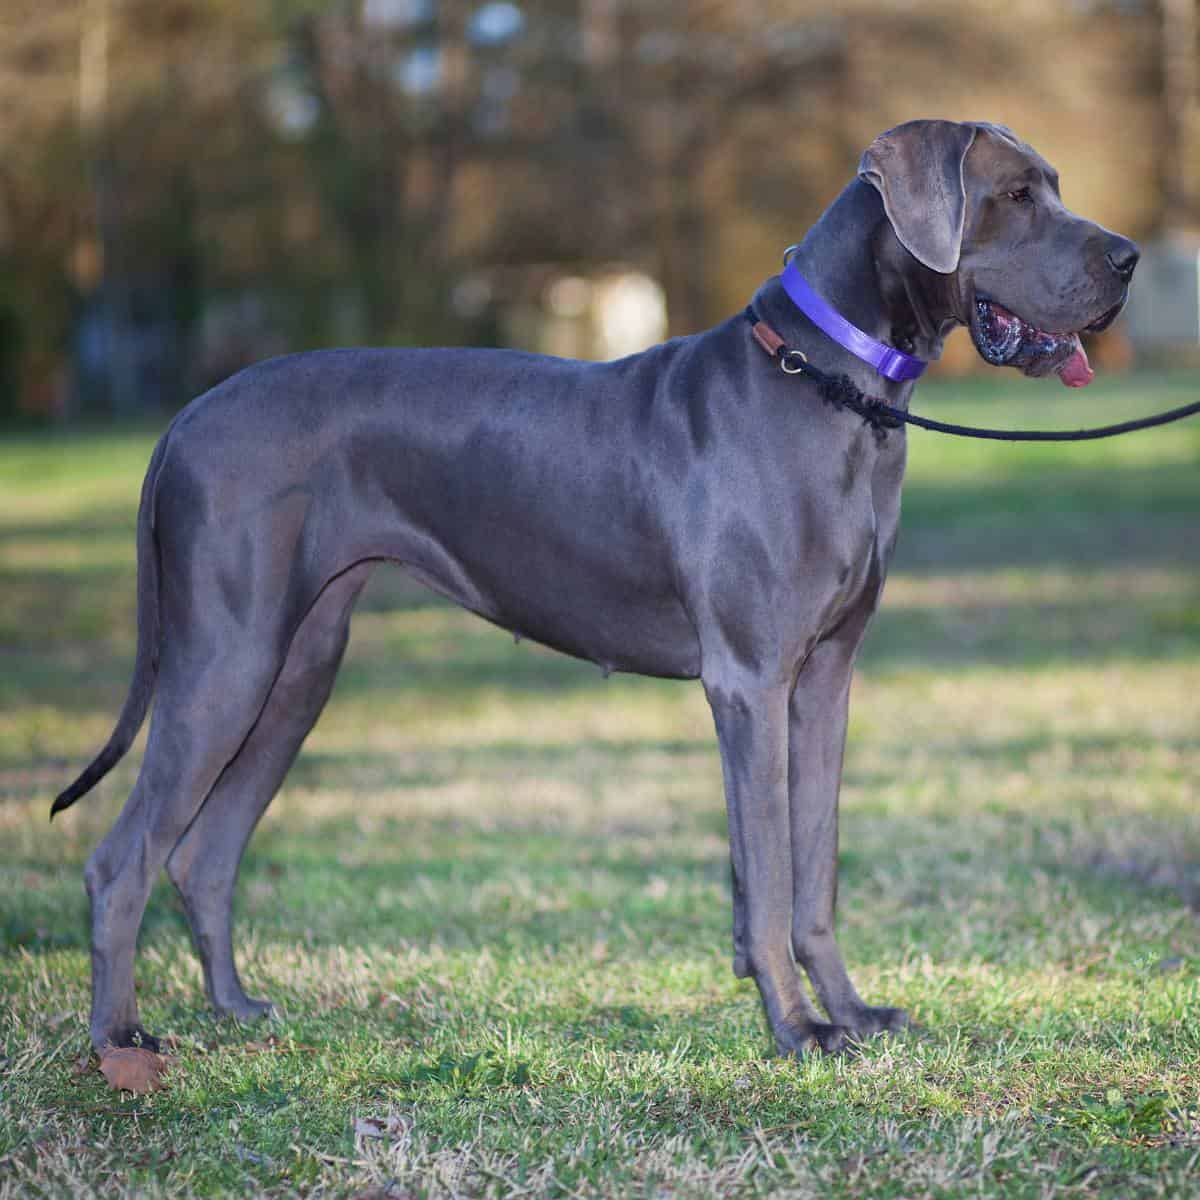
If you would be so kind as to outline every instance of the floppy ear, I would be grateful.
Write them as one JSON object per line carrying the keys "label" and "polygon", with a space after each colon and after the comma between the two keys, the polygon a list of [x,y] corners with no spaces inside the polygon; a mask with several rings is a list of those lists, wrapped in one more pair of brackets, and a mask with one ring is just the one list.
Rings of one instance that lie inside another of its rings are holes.
{"label": "floppy ear", "polygon": [[977,134],[976,125],[938,120],[916,120],[900,125],[878,136],[861,157],[858,176],[876,188],[881,195],[887,216],[899,241],[920,262],[938,273],[952,273],[957,267],[961,248],[966,202],[962,163]]}

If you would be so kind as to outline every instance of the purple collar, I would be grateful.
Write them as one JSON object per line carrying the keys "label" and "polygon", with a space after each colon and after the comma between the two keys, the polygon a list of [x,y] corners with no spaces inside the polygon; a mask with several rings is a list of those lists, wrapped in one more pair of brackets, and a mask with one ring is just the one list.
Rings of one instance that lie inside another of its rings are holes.
{"label": "purple collar", "polygon": [[880,375],[895,381],[914,380],[922,374],[928,364],[922,360],[875,340],[847,320],[814,291],[800,273],[793,261],[786,266],[781,276],[783,287],[796,306],[823,332],[853,354],[874,368]]}

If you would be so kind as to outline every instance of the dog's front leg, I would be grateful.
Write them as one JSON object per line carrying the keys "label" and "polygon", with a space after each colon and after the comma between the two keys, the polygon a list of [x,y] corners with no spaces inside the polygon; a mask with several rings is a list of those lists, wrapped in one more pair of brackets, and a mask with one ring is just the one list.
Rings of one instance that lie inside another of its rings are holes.
{"label": "dog's front leg", "polygon": [[818,1048],[832,1052],[842,1048],[845,1031],[822,1022],[808,998],[794,964],[791,947],[793,881],[787,781],[788,743],[788,689],[784,684],[706,679],[705,688],[715,721],[723,765],[734,881],[735,970],[741,975],[752,975],[759,989],[771,1030],[780,1052],[800,1054]]}
{"label": "dog's front leg", "polygon": [[834,933],[838,863],[838,806],[853,658],[861,633],[850,625],[839,636],[820,643],[807,658],[791,697],[789,711],[789,760],[790,828],[794,894],[792,923],[794,957],[804,967],[830,1020],[857,1040],[885,1030],[899,1030],[908,1023],[902,1009],[866,1005],[848,976]]}

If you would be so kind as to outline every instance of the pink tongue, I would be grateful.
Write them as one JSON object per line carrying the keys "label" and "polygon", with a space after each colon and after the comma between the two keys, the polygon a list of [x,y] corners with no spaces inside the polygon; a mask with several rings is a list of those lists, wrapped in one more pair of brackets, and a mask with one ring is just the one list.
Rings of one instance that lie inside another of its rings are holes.
{"label": "pink tongue", "polygon": [[1089,364],[1086,353],[1076,335],[1075,342],[1076,348],[1071,357],[1057,370],[1061,381],[1066,386],[1076,388],[1085,386],[1091,382],[1094,377],[1094,373]]}

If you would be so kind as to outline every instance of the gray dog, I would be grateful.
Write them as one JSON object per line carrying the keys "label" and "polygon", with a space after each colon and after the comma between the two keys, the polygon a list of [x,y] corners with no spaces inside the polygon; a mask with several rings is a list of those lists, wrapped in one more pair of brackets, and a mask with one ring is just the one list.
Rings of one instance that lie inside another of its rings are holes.
{"label": "gray dog", "polygon": [[[752,314],[613,363],[581,363],[510,351],[459,349],[353,349],[295,355],[248,368],[186,407],[156,446],[144,483],[138,520],[138,645],[131,689],[109,744],[53,807],[57,812],[90,789],[128,749],[156,694],[145,758],[128,804],[85,868],[92,915],[92,1042],[98,1047],[156,1043],[140,1026],[132,982],[136,937],[153,880],[164,865],[183,899],[214,1007],[245,1020],[270,1008],[244,994],[231,953],[231,899],[244,847],[327,700],[346,644],[351,609],[375,563],[388,561],[498,626],[613,670],[702,681],[715,721],[723,767],[732,858],[734,972],[754,978],[780,1052],[829,1051],[907,1022],[902,1010],[866,1005],[850,981],[834,937],[838,797],[852,663],[880,594],[896,538],[906,450],[902,430],[881,439],[854,414],[823,403],[814,388],[766,353],[782,342],[872,396],[906,407],[913,382],[882,374],[803,315],[783,277],[772,277],[754,296]],[[1066,210],[1051,166],[1002,126],[915,120],[881,135],[865,152],[858,173],[795,250],[794,271],[867,342],[904,361],[936,359],[949,330],[965,323],[986,360],[1080,385],[1092,377],[1076,333],[1104,328],[1120,311],[1138,255],[1135,245]],[[797,967],[804,967],[829,1021],[811,1003]]]}

